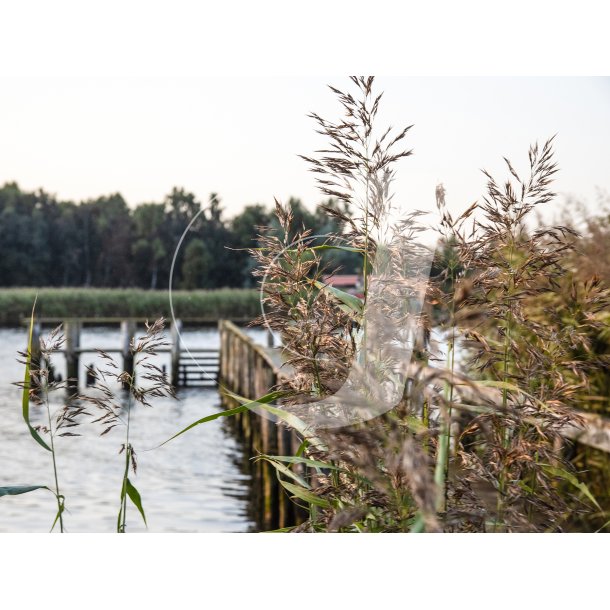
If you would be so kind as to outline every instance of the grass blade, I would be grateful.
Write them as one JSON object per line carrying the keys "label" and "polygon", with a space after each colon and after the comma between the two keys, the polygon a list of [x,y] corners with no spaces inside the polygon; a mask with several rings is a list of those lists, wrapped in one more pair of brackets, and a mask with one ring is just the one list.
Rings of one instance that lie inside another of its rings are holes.
{"label": "grass blade", "polygon": [[541,467],[548,473],[566,481],[581,491],[581,493],[587,497],[598,509],[603,510],[585,483],[578,480],[576,476],[564,469],[545,464]]}
{"label": "grass blade", "polygon": [[[64,511],[64,497],[62,496],[58,496],[59,503],[58,510],[51,528],[50,532],[53,532],[54,528]],[[62,531],[63,533],[63,528]]]}
{"label": "grass blade", "polygon": [[301,476],[294,472],[288,467],[283,464],[279,461],[277,461],[270,456],[264,455],[259,455],[254,461],[264,460],[271,464],[275,469],[277,474],[281,473],[285,476],[292,479],[298,484],[303,487],[307,489],[311,489],[311,487]]}
{"label": "grass blade", "polygon": [[40,489],[46,489],[52,491],[46,486],[36,485],[34,486],[8,486],[0,487],[0,497],[8,495],[18,495],[26,493]]}
{"label": "grass blade", "polygon": [[278,398],[285,396],[286,392],[273,392],[261,398],[251,401],[243,397],[224,389],[223,393],[227,396],[242,404],[246,408],[251,409],[258,407],[274,415],[286,423],[302,435],[307,440],[309,444],[324,451],[326,448],[318,438],[313,435],[311,427],[295,415],[268,403]]}
{"label": "grass blade", "polygon": [[32,342],[34,322],[34,315],[36,303],[36,297],[35,299],[30,319],[29,332],[25,370],[23,391],[22,396],[22,415],[34,440],[42,446],[45,450],[51,451],[51,449],[32,426],[29,419],[30,393],[31,378],[30,374],[32,351]]}
{"label": "grass blade", "polygon": [[292,484],[281,479],[279,479],[282,486],[288,491],[293,494],[293,497],[299,498],[307,503],[326,508],[330,507],[330,503],[326,500],[305,489],[300,486]]}
{"label": "grass blade", "polygon": [[248,401],[229,392],[225,392],[225,394],[233,398],[238,402],[246,401],[245,403],[238,407],[218,412],[202,418],[194,422],[183,429],[156,447],[157,448],[162,446],[193,428],[197,426],[222,417],[229,417],[245,411],[250,408],[266,401],[270,402],[286,394],[282,392],[273,392],[255,401]]}
{"label": "grass blade", "polygon": [[259,456],[262,457],[267,457],[276,461],[284,462],[294,464],[302,464],[314,468],[319,471],[323,469],[333,470],[341,472],[345,472],[344,470],[329,463],[310,459],[299,456]]}
{"label": "grass blade", "polygon": [[315,281],[314,284],[318,289],[327,291],[328,292],[355,313],[362,314],[364,305],[361,299],[353,295],[323,283],[319,281]]}
{"label": "grass blade", "polygon": [[147,523],[144,510],[142,504],[141,496],[138,491],[128,478],[126,484],[126,491],[128,496],[139,511],[143,519],[146,526],[147,526]]}

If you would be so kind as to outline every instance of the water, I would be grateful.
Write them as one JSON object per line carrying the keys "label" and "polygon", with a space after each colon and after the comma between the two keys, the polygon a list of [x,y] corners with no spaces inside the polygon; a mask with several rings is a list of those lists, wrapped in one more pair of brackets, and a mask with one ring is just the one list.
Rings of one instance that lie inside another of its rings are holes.
{"label": "water", "polygon": [[[220,398],[215,389],[187,388],[179,392],[179,399],[154,399],[152,408],[137,406],[132,410],[131,440],[138,458],[138,473],[129,477],[141,493],[150,532],[249,532],[256,527],[249,515],[250,477],[241,466],[246,458],[223,417],[202,425],[159,449],[150,450],[190,423],[220,409]],[[65,527],[70,532],[115,532],[124,460],[118,452],[124,439],[124,428],[119,426],[101,438],[99,424],[85,423],[75,430],[83,436],[56,438],[61,492],[66,496]],[[16,362],[16,351],[26,347],[26,329],[0,329],[0,485],[53,485],[51,455],[31,439],[21,414],[21,391],[11,383],[23,379],[23,366]],[[55,497],[45,489],[26,494],[0,498],[0,532],[48,532],[56,511]],[[119,330],[93,327],[82,330],[81,347],[115,348],[120,345]],[[219,340],[216,329],[187,329],[183,332],[184,344],[192,348],[218,348]],[[128,505],[128,532],[147,532],[135,507]],[[99,361],[95,354],[82,354],[81,359],[81,379],[85,379],[84,366]],[[53,362],[56,369],[65,379],[65,358],[59,353]],[[45,423],[40,407],[32,406],[32,424]],[[169,366],[169,354],[160,354],[154,364]],[[258,340],[264,341],[264,334],[256,329],[246,331]],[[57,409],[64,394],[61,390],[53,399],[53,407]]]}

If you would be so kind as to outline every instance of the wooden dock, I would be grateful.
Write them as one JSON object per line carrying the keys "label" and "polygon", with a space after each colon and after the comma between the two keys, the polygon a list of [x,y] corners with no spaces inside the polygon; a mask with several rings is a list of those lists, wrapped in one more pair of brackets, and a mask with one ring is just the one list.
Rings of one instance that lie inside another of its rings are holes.
{"label": "wooden dock", "polygon": [[[123,370],[131,374],[134,366],[133,356],[130,350],[131,342],[137,333],[138,326],[149,320],[142,318],[64,318],[42,317],[36,319],[33,330],[33,355],[35,359],[39,353],[40,340],[43,326],[57,326],[61,324],[65,340],[64,348],[58,351],[66,358],[66,373],[72,389],[80,385],[80,368],[81,356],[88,353],[93,354],[97,352],[97,348],[82,348],[81,343],[81,334],[84,326],[102,325],[107,326],[120,326],[120,340],[116,347],[104,349],[106,353],[119,355],[122,360]],[[156,351],[170,354],[170,368],[169,375],[173,387],[199,386],[216,387],[219,369],[219,353],[217,349],[199,348],[187,348],[183,346],[179,336],[184,324],[210,325],[219,323],[217,319],[203,318],[188,318],[183,320],[179,319],[170,324],[170,346]],[[23,324],[29,324],[29,320],[23,320]]]}
{"label": "wooden dock", "polygon": [[[220,340],[220,359],[219,382],[233,392],[249,399],[254,399],[268,393],[286,373],[282,370],[278,352],[258,344],[230,321],[221,320],[219,324]],[[287,494],[278,483],[274,469],[263,460],[252,463],[250,472],[257,485],[253,485],[256,495],[252,501],[264,529],[275,529],[298,524],[308,516],[288,498]],[[295,432],[249,410],[229,419],[249,456],[260,454],[287,456],[295,455],[302,441]],[[225,398],[226,407],[236,406]]]}

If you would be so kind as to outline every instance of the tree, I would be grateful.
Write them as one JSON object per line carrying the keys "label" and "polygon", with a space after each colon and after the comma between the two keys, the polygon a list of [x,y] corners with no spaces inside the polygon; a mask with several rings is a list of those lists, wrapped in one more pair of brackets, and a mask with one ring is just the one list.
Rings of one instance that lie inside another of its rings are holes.
{"label": "tree", "polygon": [[134,280],[139,286],[154,289],[158,288],[159,269],[169,255],[166,225],[166,213],[164,204],[147,203],[139,206],[134,210],[133,214],[135,241],[132,247],[134,271]]}
{"label": "tree", "polygon": [[212,266],[212,258],[203,240],[196,238],[189,242],[185,250],[184,259],[182,266],[182,275],[181,288],[188,290],[207,287],[209,283],[209,273]]}

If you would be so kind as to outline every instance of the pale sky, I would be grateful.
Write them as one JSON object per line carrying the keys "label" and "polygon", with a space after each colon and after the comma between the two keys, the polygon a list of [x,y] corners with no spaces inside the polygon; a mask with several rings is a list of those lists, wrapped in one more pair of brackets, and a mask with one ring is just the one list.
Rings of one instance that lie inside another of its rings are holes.
{"label": "pale sky", "polygon": [[[185,187],[205,202],[210,191],[219,193],[229,216],[239,211],[244,205],[257,202],[271,204],[274,198],[301,197],[311,208],[322,199],[299,153],[308,155],[325,144],[306,115],[312,110],[331,120],[340,118],[341,108],[326,85],[349,87],[346,76],[311,78],[104,78],[12,78],[4,81],[0,105],[0,183],[15,180],[26,190],[41,187],[63,199],[79,200],[119,191],[131,206],[148,201],[159,201],[175,186]],[[377,77],[377,89],[385,91],[379,117],[381,126],[414,124],[406,143],[415,153],[399,165],[396,196],[415,209],[433,208],[435,184],[444,182],[450,207],[456,212],[481,197],[486,182],[479,168],[486,168],[501,179],[505,176],[502,155],[510,158],[517,170],[526,168],[528,145],[557,133],[556,156],[560,168],[555,187],[562,196],[573,195],[595,206],[597,187],[610,193],[610,78],[464,77]]]}

